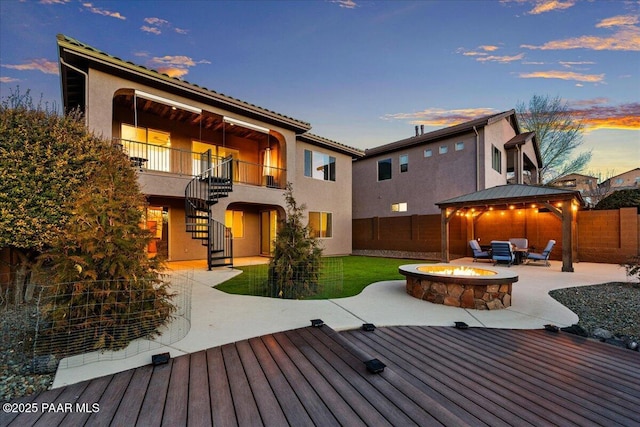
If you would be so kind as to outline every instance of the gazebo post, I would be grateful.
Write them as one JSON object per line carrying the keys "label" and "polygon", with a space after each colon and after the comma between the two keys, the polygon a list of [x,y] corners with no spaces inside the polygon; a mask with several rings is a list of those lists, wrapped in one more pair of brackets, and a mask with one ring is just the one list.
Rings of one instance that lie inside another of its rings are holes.
{"label": "gazebo post", "polygon": [[562,203],[562,266],[562,272],[574,272],[573,263],[573,240],[572,233],[573,229],[572,225],[573,219],[572,200],[564,200]]}
{"label": "gazebo post", "polygon": [[441,211],[441,261],[444,263],[450,263],[449,250],[449,220],[447,217],[447,209],[443,208]]}

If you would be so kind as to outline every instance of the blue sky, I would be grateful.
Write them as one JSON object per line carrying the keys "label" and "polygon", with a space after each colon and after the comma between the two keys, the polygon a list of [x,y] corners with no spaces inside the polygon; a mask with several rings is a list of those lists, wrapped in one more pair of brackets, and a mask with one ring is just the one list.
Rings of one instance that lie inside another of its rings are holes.
{"label": "blue sky", "polygon": [[294,1],[151,1],[1,0],[0,5],[0,94],[5,97],[18,86],[49,103],[61,104],[55,35],[62,33],[122,59],[152,68],[256,105],[311,123],[313,133],[363,150],[414,135],[414,125],[424,124],[427,132],[480,116],[508,110],[536,94],[562,97],[585,123],[584,148],[593,150],[592,162],[584,172],[619,173],[640,166],[640,1],[524,0],[482,1],[362,1],[358,0]]}

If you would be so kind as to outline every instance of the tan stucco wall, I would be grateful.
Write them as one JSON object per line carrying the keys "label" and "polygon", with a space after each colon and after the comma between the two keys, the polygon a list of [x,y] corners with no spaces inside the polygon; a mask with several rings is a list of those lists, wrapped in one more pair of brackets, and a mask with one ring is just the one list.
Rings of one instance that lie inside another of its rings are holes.
{"label": "tan stucco wall", "polygon": [[[353,180],[354,184],[353,201],[353,218],[361,218],[433,214],[441,212],[434,203],[464,194],[476,191],[476,136],[474,132],[464,135],[407,149],[356,161],[353,166]],[[392,180],[377,181],[377,161],[388,158],[392,159]],[[405,154],[409,156],[408,172],[400,173],[399,157]],[[391,212],[391,204],[408,202],[408,212]],[[464,149],[456,152],[455,147],[456,142],[464,142]],[[449,148],[446,154],[439,154],[440,145],[445,145]],[[424,152],[429,147],[432,151],[432,157],[424,157]]]}
{"label": "tan stucco wall", "polygon": [[[485,170],[484,180],[479,189],[480,190],[506,184],[507,159],[507,155],[504,144],[510,140],[516,135],[515,131],[505,118],[499,121],[485,126],[483,131],[484,137],[484,172]],[[495,171],[492,167],[492,145],[499,149],[502,154],[502,164],[501,173]]]}
{"label": "tan stucco wall", "polygon": [[[325,255],[350,254],[352,241],[352,160],[350,156],[335,152],[328,149],[301,142],[295,146],[295,174],[289,172],[289,176],[296,176],[293,182],[294,196],[299,204],[306,204],[307,212],[314,211],[331,212],[333,217],[333,237],[321,239]],[[304,149],[328,154],[336,158],[336,182],[324,181],[304,176]]]}

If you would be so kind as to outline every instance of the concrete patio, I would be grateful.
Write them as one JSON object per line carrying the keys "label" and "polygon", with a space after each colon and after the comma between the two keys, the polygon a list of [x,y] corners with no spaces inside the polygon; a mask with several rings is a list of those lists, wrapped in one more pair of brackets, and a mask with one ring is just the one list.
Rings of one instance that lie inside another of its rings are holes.
{"label": "concrete patio", "polygon": [[[549,322],[562,327],[578,322],[578,316],[551,298],[548,293],[552,289],[598,284],[615,281],[627,281],[624,268],[613,264],[576,263],[574,273],[561,273],[561,262],[552,262],[550,268],[539,265],[518,265],[509,268],[519,275],[519,281],[514,284],[512,306],[506,309],[493,311],[465,309],[432,304],[412,297],[406,293],[404,280],[385,281],[372,284],[359,295],[340,299],[309,301],[284,300],[249,296],[232,295],[216,290],[214,286],[239,273],[239,270],[224,269],[209,271],[199,263],[172,263],[173,274],[193,273],[191,328],[183,339],[171,345],[143,352],[128,358],[121,358],[115,355],[114,360],[100,361],[79,366],[75,363],[68,363],[69,368],[58,368],[53,387],[55,388],[149,364],[153,354],[168,352],[174,357],[259,336],[308,326],[311,319],[319,318],[336,331],[358,328],[364,323],[372,323],[378,326],[418,325],[425,326],[452,326],[455,321],[462,321],[473,327],[516,329],[539,329]],[[457,265],[477,265],[485,263],[473,263],[471,258],[462,258],[451,263]],[[255,263],[261,260],[249,259],[246,263]],[[497,265],[496,269],[508,268]]]}

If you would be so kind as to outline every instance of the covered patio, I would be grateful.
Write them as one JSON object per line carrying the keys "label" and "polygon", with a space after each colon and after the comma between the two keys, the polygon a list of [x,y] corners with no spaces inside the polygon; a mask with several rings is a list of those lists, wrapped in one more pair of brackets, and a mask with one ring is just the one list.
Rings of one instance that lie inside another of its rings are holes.
{"label": "covered patio", "polygon": [[[576,211],[585,204],[579,192],[561,189],[529,185],[513,184],[498,186],[464,195],[436,203],[441,210],[441,262],[450,262],[450,223],[453,218],[463,216],[467,219],[465,232],[467,241],[477,238],[477,227],[481,218],[486,222],[491,222],[494,235],[488,240],[506,240],[510,237],[530,238],[526,223],[527,214],[532,213],[536,215],[541,212],[550,212],[561,224],[559,235],[554,235],[555,240],[559,241],[562,251],[562,272],[574,272],[573,262],[577,255],[576,240]],[[506,214],[513,215],[514,211],[525,219],[521,235],[515,236],[503,236],[504,225],[510,221]]]}

